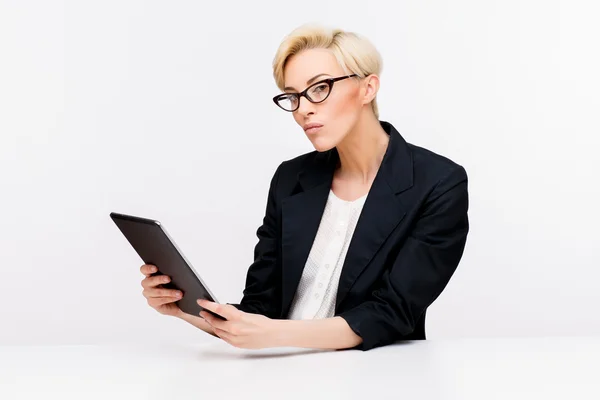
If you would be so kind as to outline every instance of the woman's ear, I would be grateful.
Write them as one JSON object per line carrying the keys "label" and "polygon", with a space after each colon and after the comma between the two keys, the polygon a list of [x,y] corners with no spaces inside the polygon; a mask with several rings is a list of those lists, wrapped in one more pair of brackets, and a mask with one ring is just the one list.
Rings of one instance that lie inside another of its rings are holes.
{"label": "woman's ear", "polygon": [[372,74],[364,78],[363,83],[363,95],[362,104],[367,104],[371,102],[376,96],[379,89],[380,83],[379,76]]}

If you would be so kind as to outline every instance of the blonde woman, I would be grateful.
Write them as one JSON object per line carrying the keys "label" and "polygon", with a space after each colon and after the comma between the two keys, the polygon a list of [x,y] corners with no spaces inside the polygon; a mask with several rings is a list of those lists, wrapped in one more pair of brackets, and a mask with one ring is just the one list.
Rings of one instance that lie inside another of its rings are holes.
{"label": "blonde woman", "polygon": [[368,40],[352,32],[305,25],[294,30],[280,45],[273,62],[273,75],[281,93],[273,98],[275,105],[292,116],[315,148],[312,152],[281,162],[271,181],[263,224],[259,227],[254,261],[248,269],[243,297],[239,304],[220,304],[199,300],[199,306],[224,317],[219,319],[203,310],[198,317],[183,313],[175,304],[177,292],[160,287],[170,278],[163,276],[149,276],[155,271],[151,265],[142,266],[144,293],[150,305],[163,314],[176,316],[239,348],[258,348],[283,346],[329,349],[353,348],[367,350],[403,340],[425,339],[425,311],[445,288],[461,259],[469,230],[467,173],[464,168],[447,158],[406,142],[390,122],[380,121],[376,99],[379,88],[382,63],[379,53]]}

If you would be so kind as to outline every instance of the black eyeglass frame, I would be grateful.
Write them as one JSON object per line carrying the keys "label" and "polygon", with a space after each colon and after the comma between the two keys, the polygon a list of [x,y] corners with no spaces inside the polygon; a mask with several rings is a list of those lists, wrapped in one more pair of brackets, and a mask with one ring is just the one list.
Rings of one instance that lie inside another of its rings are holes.
{"label": "black eyeglass frame", "polygon": [[[300,103],[300,98],[305,97],[309,101],[314,104],[320,103],[324,101],[328,98],[332,91],[334,83],[345,79],[353,77],[358,76],[357,74],[348,75],[334,78],[329,78],[321,80],[310,85],[306,89],[299,93],[282,93],[273,97],[272,99],[277,106],[285,111],[292,112],[296,111],[299,107]],[[328,93],[323,99],[319,101],[315,101],[310,98],[307,93],[313,87],[323,83],[327,83],[329,87]],[[278,101],[281,98],[290,96],[297,96],[297,105],[293,110],[289,110],[281,106]]]}

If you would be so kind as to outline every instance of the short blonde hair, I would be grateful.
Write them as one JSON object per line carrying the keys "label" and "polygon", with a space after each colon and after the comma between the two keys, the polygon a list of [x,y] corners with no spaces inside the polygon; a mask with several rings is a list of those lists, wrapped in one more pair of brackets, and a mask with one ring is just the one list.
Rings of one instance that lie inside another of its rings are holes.
{"label": "short blonde hair", "polygon": [[[279,47],[273,60],[273,77],[280,90],[284,91],[284,69],[290,57],[307,49],[321,48],[330,50],[347,75],[356,74],[360,77],[365,77],[371,74],[380,75],[382,68],[382,60],[380,54],[369,40],[356,33],[334,28],[329,28],[316,24],[306,24],[298,27],[285,37]],[[371,104],[375,116],[379,119],[379,111],[375,97]]]}

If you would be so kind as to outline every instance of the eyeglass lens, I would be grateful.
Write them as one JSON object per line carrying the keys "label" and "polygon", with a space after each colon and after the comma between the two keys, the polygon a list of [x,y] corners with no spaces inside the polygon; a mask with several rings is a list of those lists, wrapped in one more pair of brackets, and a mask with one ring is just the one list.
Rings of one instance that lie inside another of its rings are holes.
{"label": "eyeglass lens", "polygon": [[[307,94],[306,94],[310,101],[316,103],[323,101],[328,95],[330,90],[330,85],[326,82],[321,82],[323,83],[318,83],[308,89]],[[291,93],[292,94],[281,96],[278,100],[279,105],[283,108],[287,110],[293,110],[297,108],[299,100],[299,95]]]}

